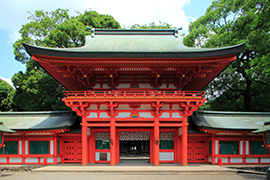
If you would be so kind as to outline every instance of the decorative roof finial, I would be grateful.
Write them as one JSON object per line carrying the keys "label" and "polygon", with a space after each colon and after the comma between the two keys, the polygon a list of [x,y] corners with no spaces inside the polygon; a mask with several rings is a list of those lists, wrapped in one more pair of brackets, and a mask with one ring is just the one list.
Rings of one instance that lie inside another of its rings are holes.
{"label": "decorative roof finial", "polygon": [[181,28],[175,29],[174,31],[174,35],[177,39],[179,35],[179,31],[182,30],[182,26]]}
{"label": "decorative roof finial", "polygon": [[86,28],[91,30],[91,37],[93,38],[95,34],[95,28],[92,28],[88,27]]}

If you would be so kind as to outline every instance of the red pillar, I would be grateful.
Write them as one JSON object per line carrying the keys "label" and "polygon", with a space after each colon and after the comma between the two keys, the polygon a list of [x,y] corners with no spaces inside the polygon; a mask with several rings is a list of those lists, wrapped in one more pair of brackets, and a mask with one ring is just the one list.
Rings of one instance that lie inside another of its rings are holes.
{"label": "red pillar", "polygon": [[212,164],[215,164],[215,137],[213,133],[212,136]]}
{"label": "red pillar", "polygon": [[57,136],[54,132],[53,146],[54,144],[53,148],[54,146],[54,151],[53,149],[54,153],[53,151],[54,155],[54,159],[53,157],[54,161],[54,164],[57,164]]}
{"label": "red pillar", "polygon": [[87,125],[86,118],[84,117],[82,117],[82,165],[86,166],[88,162],[88,150],[87,145],[88,147],[87,138]]}
{"label": "red pillar", "polygon": [[154,124],[154,165],[157,166],[159,165],[159,122],[157,117]]}
{"label": "red pillar", "polygon": [[94,130],[93,132],[91,128],[91,131],[89,140],[90,144],[89,142],[89,146],[90,150],[89,148],[90,155],[89,160],[90,163],[94,163],[95,161],[95,139]]}
{"label": "red pillar", "polygon": [[111,119],[110,132],[110,139],[111,137],[110,143],[111,141],[110,147],[111,151],[110,152],[110,165],[114,166],[116,163],[116,132],[115,119],[112,115]]}
{"label": "red pillar", "polygon": [[187,129],[188,125],[187,121],[187,117],[184,117],[184,119],[182,129],[182,165],[185,166],[187,165],[187,139],[188,141],[187,136]]}
{"label": "red pillar", "polygon": [[25,164],[25,134],[22,134],[22,164]]}

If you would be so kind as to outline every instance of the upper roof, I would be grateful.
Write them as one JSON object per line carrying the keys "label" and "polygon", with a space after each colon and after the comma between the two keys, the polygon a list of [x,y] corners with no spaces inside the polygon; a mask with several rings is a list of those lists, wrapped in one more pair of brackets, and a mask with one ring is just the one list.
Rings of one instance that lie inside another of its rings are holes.
{"label": "upper roof", "polygon": [[4,124],[7,128],[18,131],[24,131],[28,130],[32,131],[45,130],[68,129],[69,128],[75,123],[77,116],[73,115],[73,111],[54,111],[52,112],[48,111],[46,112],[0,112],[0,121],[3,121]]}
{"label": "upper roof", "polygon": [[251,131],[256,130],[262,127],[263,123],[270,120],[270,113],[258,112],[226,112],[204,111],[196,111],[192,117],[193,122],[201,129],[223,130],[234,130],[247,131]]}
{"label": "upper roof", "polygon": [[217,48],[193,48],[184,46],[183,41],[183,37],[178,36],[178,30],[138,30],[116,29],[112,30],[106,29],[99,29],[94,31],[93,35],[86,36],[85,46],[76,48],[52,48],[32,46],[27,44],[23,44],[27,52],[31,55],[42,55],[58,57],[88,58],[186,58],[209,57],[232,55],[238,54],[242,51],[244,44],[233,46]]}

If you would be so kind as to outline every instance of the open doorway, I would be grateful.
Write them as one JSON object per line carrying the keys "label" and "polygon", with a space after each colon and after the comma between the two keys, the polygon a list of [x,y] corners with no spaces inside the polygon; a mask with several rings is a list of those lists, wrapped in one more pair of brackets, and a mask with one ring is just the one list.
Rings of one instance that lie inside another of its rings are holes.
{"label": "open doorway", "polygon": [[120,160],[130,160],[135,159],[140,160],[150,160],[150,133],[148,132],[120,132],[119,137],[120,143],[119,141],[119,146]]}
{"label": "open doorway", "polygon": [[150,147],[149,140],[142,140],[140,141],[120,141],[120,159],[149,159],[150,157]]}

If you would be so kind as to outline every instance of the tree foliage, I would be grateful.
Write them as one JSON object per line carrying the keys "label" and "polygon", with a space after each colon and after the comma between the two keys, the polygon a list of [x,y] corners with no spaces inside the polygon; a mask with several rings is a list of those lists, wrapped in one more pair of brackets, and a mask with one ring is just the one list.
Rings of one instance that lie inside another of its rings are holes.
{"label": "tree foliage", "polygon": [[87,26],[95,28],[120,28],[120,25],[112,16],[100,14],[94,11],[86,11],[82,14],[77,11],[78,15],[73,17],[69,15],[68,10],[59,9],[50,12],[46,12],[42,10],[38,10],[31,14],[29,17],[30,22],[26,23],[20,30],[21,38],[13,44],[15,59],[22,63],[26,63],[26,73],[20,72],[14,75],[12,79],[16,90],[12,97],[14,104],[21,108],[23,110],[31,111],[35,110],[62,110],[67,108],[62,101],[64,87],[53,78],[36,62],[31,59],[24,49],[22,43],[27,43],[33,45],[39,46],[63,48],[72,47],[80,47],[84,45],[85,41],[85,36],[90,34],[91,32],[87,30]]}
{"label": "tree foliage", "polygon": [[15,91],[11,85],[10,85],[5,81],[1,79],[0,80],[0,111],[10,111],[12,108],[12,102],[11,97],[13,92]]}
{"label": "tree foliage", "polygon": [[267,89],[270,87],[269,81],[269,77],[265,76],[264,63],[259,67],[256,62],[263,62],[262,60],[269,61],[270,40],[269,27],[269,0],[218,0],[212,2],[212,5],[207,9],[206,14],[194,22],[189,27],[189,33],[184,40],[186,45],[196,47],[220,47],[238,44],[245,42],[246,44],[243,53],[239,54],[236,60],[231,63],[229,67],[225,70],[206,87],[210,97],[209,105],[211,110],[247,111],[269,111],[270,109],[268,105],[270,101],[268,97]]}
{"label": "tree foliage", "polygon": [[169,23],[159,21],[159,24],[157,24],[154,22],[147,24],[149,25],[145,24],[143,25],[135,24],[130,27],[130,29],[176,29],[176,27],[173,27],[172,24],[167,24]]}

